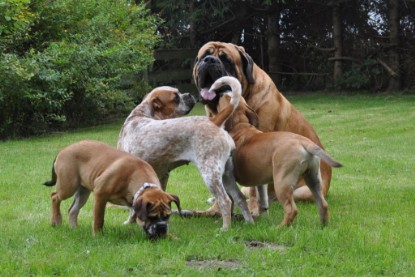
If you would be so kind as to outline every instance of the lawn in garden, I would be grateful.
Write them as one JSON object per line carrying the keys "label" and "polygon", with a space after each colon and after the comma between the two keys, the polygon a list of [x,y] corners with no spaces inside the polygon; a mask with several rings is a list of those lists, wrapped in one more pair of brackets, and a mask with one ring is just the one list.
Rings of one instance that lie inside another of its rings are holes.
{"label": "lawn in garden", "polygon": [[[314,94],[291,95],[287,97],[311,122],[328,152],[345,166],[334,171],[328,200],[331,220],[327,227],[320,227],[317,209],[314,203],[298,203],[298,215],[291,227],[276,228],[284,215],[279,203],[272,203],[269,213],[258,218],[254,226],[234,219],[230,231],[221,231],[222,220],[215,218],[182,218],[174,215],[170,221],[170,232],[178,239],[147,240],[142,229],[136,225],[122,225],[129,213],[124,209],[108,208],[106,212],[104,235],[92,236],[92,195],[79,216],[79,228],[70,229],[66,212],[73,199],[68,199],[62,203],[63,225],[56,228],[50,227],[50,194],[55,187],[46,187],[41,184],[50,179],[52,163],[57,152],[68,144],[84,139],[100,140],[115,146],[123,120],[95,127],[33,138],[0,142],[0,276],[158,276],[214,276],[218,275],[253,276],[415,276],[415,231],[413,224],[415,213],[415,95],[353,95],[320,93]],[[172,171],[167,190],[180,196],[182,208],[203,210],[211,206],[205,201],[211,196],[194,166],[190,164]],[[203,115],[203,107],[198,105],[191,114]]]}

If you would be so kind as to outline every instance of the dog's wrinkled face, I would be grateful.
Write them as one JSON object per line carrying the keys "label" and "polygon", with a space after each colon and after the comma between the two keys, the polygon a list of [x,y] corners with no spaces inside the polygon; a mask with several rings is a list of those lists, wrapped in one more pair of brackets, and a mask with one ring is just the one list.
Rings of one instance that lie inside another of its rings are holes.
{"label": "dog's wrinkled face", "polygon": [[180,202],[179,198],[175,195],[166,193],[159,189],[147,189],[136,201],[133,205],[134,210],[137,223],[142,226],[147,235],[150,239],[154,239],[161,238],[166,236],[168,232],[168,221],[171,215],[171,202],[174,202],[178,208],[180,214],[181,213]]}
{"label": "dog's wrinkled face", "polygon": [[195,83],[200,90],[200,99],[203,103],[213,107],[216,106],[219,99],[219,96],[212,91],[209,91],[210,86],[219,78],[225,76],[232,76],[237,78],[242,83],[242,87],[246,87],[249,84],[254,83],[253,74],[253,60],[245,51],[242,47],[230,43],[214,42],[209,42],[200,49],[195,61],[193,72],[193,76]]}
{"label": "dog's wrinkled face", "polygon": [[195,105],[196,101],[193,96],[188,93],[180,93],[176,88],[168,87],[158,87],[153,90],[146,98],[150,101],[152,109],[152,116],[156,119],[162,119],[173,118],[184,115],[188,114],[192,109]]}

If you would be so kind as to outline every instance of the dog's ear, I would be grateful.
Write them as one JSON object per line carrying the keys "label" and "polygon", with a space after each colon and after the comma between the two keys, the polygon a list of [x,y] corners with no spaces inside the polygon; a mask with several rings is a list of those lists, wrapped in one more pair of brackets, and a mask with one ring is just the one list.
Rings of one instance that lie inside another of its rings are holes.
{"label": "dog's ear", "polygon": [[197,75],[197,67],[198,67],[197,65],[199,61],[199,57],[197,55],[196,57],[193,64],[193,79],[194,83],[198,89],[200,89],[199,87]]}
{"label": "dog's ear", "polygon": [[241,46],[235,46],[237,49],[240,55],[242,61],[243,67],[243,71],[247,80],[249,84],[254,84],[255,82],[253,75],[253,70],[254,62],[250,55],[244,51],[246,50]]}
{"label": "dog's ear", "polygon": [[163,102],[157,97],[153,99],[152,102],[152,106],[154,111],[159,111],[163,106]]}
{"label": "dog's ear", "polygon": [[182,216],[180,204],[180,200],[178,196],[173,194],[168,194],[168,196],[171,204],[171,202],[174,202],[175,203],[178,209],[180,216]]}
{"label": "dog's ear", "polygon": [[148,210],[148,205],[151,204],[143,200],[143,198],[142,198],[138,200],[136,205],[134,206],[133,207],[135,213],[134,216],[139,218],[143,222],[147,220]]}
{"label": "dog's ear", "polygon": [[259,119],[257,114],[251,107],[247,106],[246,105],[245,114],[248,119],[250,124],[254,126],[256,128],[258,128],[259,124]]}

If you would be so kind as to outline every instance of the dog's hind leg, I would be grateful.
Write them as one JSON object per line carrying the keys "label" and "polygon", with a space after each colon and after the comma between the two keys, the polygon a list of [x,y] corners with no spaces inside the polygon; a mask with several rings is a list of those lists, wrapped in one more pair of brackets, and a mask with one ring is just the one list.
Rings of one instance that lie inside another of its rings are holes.
{"label": "dog's hind leg", "polygon": [[321,189],[322,180],[320,170],[319,158],[314,157],[310,163],[310,167],[306,172],[304,176],[305,181],[307,185],[313,194],[315,200],[318,207],[320,218],[321,224],[326,225],[329,220],[329,214],[327,201],[325,199],[323,193]]}
{"label": "dog's hind leg", "polygon": [[[226,230],[230,227],[231,223],[231,209],[232,204],[231,200],[227,194],[222,181],[222,175],[223,169],[218,168],[216,161],[208,162],[206,161],[203,165],[198,168],[204,181],[206,185],[211,193],[215,197],[221,211],[223,221],[223,225],[222,229]],[[208,170],[205,169],[208,168]]]}
{"label": "dog's hind leg", "polygon": [[68,211],[69,217],[69,221],[70,225],[74,228],[77,227],[78,223],[78,216],[80,209],[84,206],[88,199],[91,192],[83,186],[79,186],[79,187],[74,196],[74,200],[71,206]]}
{"label": "dog's hind leg", "polygon": [[62,224],[62,217],[60,209],[61,200],[57,192],[56,191],[51,193],[52,210],[51,215],[51,225],[53,226],[57,226]]}
{"label": "dog's hind leg", "polygon": [[56,191],[51,193],[52,210],[51,217],[51,225],[53,226],[57,226],[62,224],[62,217],[60,209],[61,202],[66,199],[70,197],[74,194],[76,190],[76,186],[71,184],[67,183],[62,184],[60,180],[65,178],[60,178],[57,182],[56,187]]}
{"label": "dog's hind leg", "polygon": [[254,223],[254,221],[248,207],[247,203],[243,194],[238,187],[237,187],[235,178],[233,172],[233,165],[232,158],[229,158],[225,166],[225,171],[223,175],[223,183],[226,190],[230,195],[232,197],[233,201],[240,209],[246,222],[253,223]]}
{"label": "dog's hind leg", "polygon": [[274,167],[273,171],[274,179],[274,190],[279,202],[282,206],[284,210],[284,219],[280,222],[279,226],[286,226],[290,225],[293,221],[297,214],[297,207],[294,200],[293,193],[293,189],[298,179],[297,174],[288,174],[288,177],[282,169],[278,167]]}

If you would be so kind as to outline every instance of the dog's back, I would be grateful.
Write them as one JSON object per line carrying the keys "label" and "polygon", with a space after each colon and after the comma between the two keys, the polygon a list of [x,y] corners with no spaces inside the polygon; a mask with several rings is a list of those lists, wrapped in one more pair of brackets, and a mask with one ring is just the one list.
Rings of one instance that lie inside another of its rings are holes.
{"label": "dog's back", "polygon": [[125,134],[122,140],[118,145],[119,149],[130,153],[147,161],[157,170],[164,168],[169,164],[182,161],[195,162],[200,158],[206,156],[204,153],[215,153],[216,157],[222,159],[222,155],[227,155],[234,147],[234,142],[227,132],[219,128],[206,117],[202,116],[185,117],[159,120],[136,118],[136,122],[130,120],[130,126],[124,126]]}

